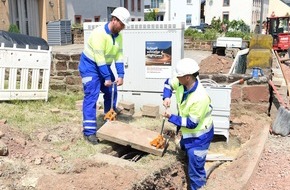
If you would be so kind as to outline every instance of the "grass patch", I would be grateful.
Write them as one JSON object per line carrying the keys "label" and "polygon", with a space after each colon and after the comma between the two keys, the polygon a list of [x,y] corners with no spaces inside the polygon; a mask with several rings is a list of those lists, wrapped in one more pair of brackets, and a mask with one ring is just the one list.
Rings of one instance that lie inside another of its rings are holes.
{"label": "grass patch", "polygon": [[[9,126],[19,128],[23,133],[29,134],[37,128],[42,127],[48,127],[65,122],[70,120],[72,115],[80,114],[78,110],[76,113],[75,106],[75,102],[82,99],[82,93],[62,92],[50,90],[49,95],[48,101],[38,100],[29,100],[31,101],[23,100],[16,100],[0,102],[0,119],[6,119]],[[52,113],[51,110],[57,108],[70,114],[62,114]]]}

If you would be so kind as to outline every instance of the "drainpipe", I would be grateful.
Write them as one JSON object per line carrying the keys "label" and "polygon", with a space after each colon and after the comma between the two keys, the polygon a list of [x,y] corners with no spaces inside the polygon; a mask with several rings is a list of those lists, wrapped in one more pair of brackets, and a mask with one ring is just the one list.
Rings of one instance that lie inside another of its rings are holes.
{"label": "drainpipe", "polygon": [[171,21],[171,0],[168,0],[168,21]]}
{"label": "drainpipe", "polygon": [[264,5],[264,0],[261,0],[261,5],[260,18],[259,31],[260,35],[262,33],[262,29],[263,15],[263,11],[264,7],[263,9]]}
{"label": "drainpipe", "polygon": [[60,4],[60,0],[57,0],[57,4],[58,8],[57,6],[58,16],[59,18],[57,19],[61,20],[62,19],[61,16]]}

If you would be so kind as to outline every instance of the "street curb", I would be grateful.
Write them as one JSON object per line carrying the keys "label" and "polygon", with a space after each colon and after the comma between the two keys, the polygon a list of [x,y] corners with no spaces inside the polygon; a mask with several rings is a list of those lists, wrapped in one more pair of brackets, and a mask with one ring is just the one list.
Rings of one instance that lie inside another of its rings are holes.
{"label": "street curb", "polygon": [[249,185],[252,177],[255,173],[256,169],[258,165],[264,149],[266,141],[267,141],[269,133],[270,125],[268,124],[263,126],[262,126],[260,130],[256,130],[254,134],[252,134],[250,139],[244,144],[242,146],[236,158],[230,163],[225,163],[224,167],[220,167],[215,170],[208,181],[204,189],[207,190],[217,189],[218,190],[245,190]]}
{"label": "street curb", "polygon": [[243,182],[243,184],[241,188],[241,190],[248,189],[246,188],[250,185],[251,177],[254,175],[257,168],[263,152],[266,142],[268,138],[269,133],[270,125],[267,125],[263,127],[261,131],[258,131],[258,133],[254,135],[245,147],[245,150],[242,150],[241,154],[242,153],[251,149],[252,154],[249,155],[248,160],[249,161],[248,165],[245,169],[241,179],[241,182]]}

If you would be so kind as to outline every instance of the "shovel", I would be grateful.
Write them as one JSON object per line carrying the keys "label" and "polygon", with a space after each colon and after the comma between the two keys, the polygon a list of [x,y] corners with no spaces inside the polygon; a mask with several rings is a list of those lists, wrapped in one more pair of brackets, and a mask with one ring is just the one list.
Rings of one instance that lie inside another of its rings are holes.
{"label": "shovel", "polygon": [[163,117],[161,130],[159,135],[154,139],[150,142],[150,145],[156,147],[158,149],[164,148],[164,147],[166,140],[163,136],[163,131],[166,118],[164,117]]}
{"label": "shovel", "polygon": [[268,82],[272,88],[276,95],[276,97],[278,100],[280,104],[277,114],[272,127],[272,131],[276,134],[282,135],[283,136],[287,136],[290,132],[290,113],[285,103],[280,95],[277,90],[275,86],[271,80],[268,81]]}
{"label": "shovel", "polygon": [[117,114],[113,108],[114,93],[115,83],[115,81],[112,85],[112,89],[111,100],[111,107],[109,111],[105,114],[104,119],[105,120],[111,121],[115,121],[116,119]]}

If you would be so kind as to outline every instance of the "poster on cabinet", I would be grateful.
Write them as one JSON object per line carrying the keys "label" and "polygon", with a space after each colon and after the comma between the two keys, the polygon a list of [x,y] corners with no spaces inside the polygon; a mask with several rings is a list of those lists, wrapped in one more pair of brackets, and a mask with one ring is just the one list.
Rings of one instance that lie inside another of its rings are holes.
{"label": "poster on cabinet", "polygon": [[172,42],[170,41],[146,41],[145,48],[146,46],[145,53],[145,68],[146,78],[170,78],[171,76],[172,62]]}

